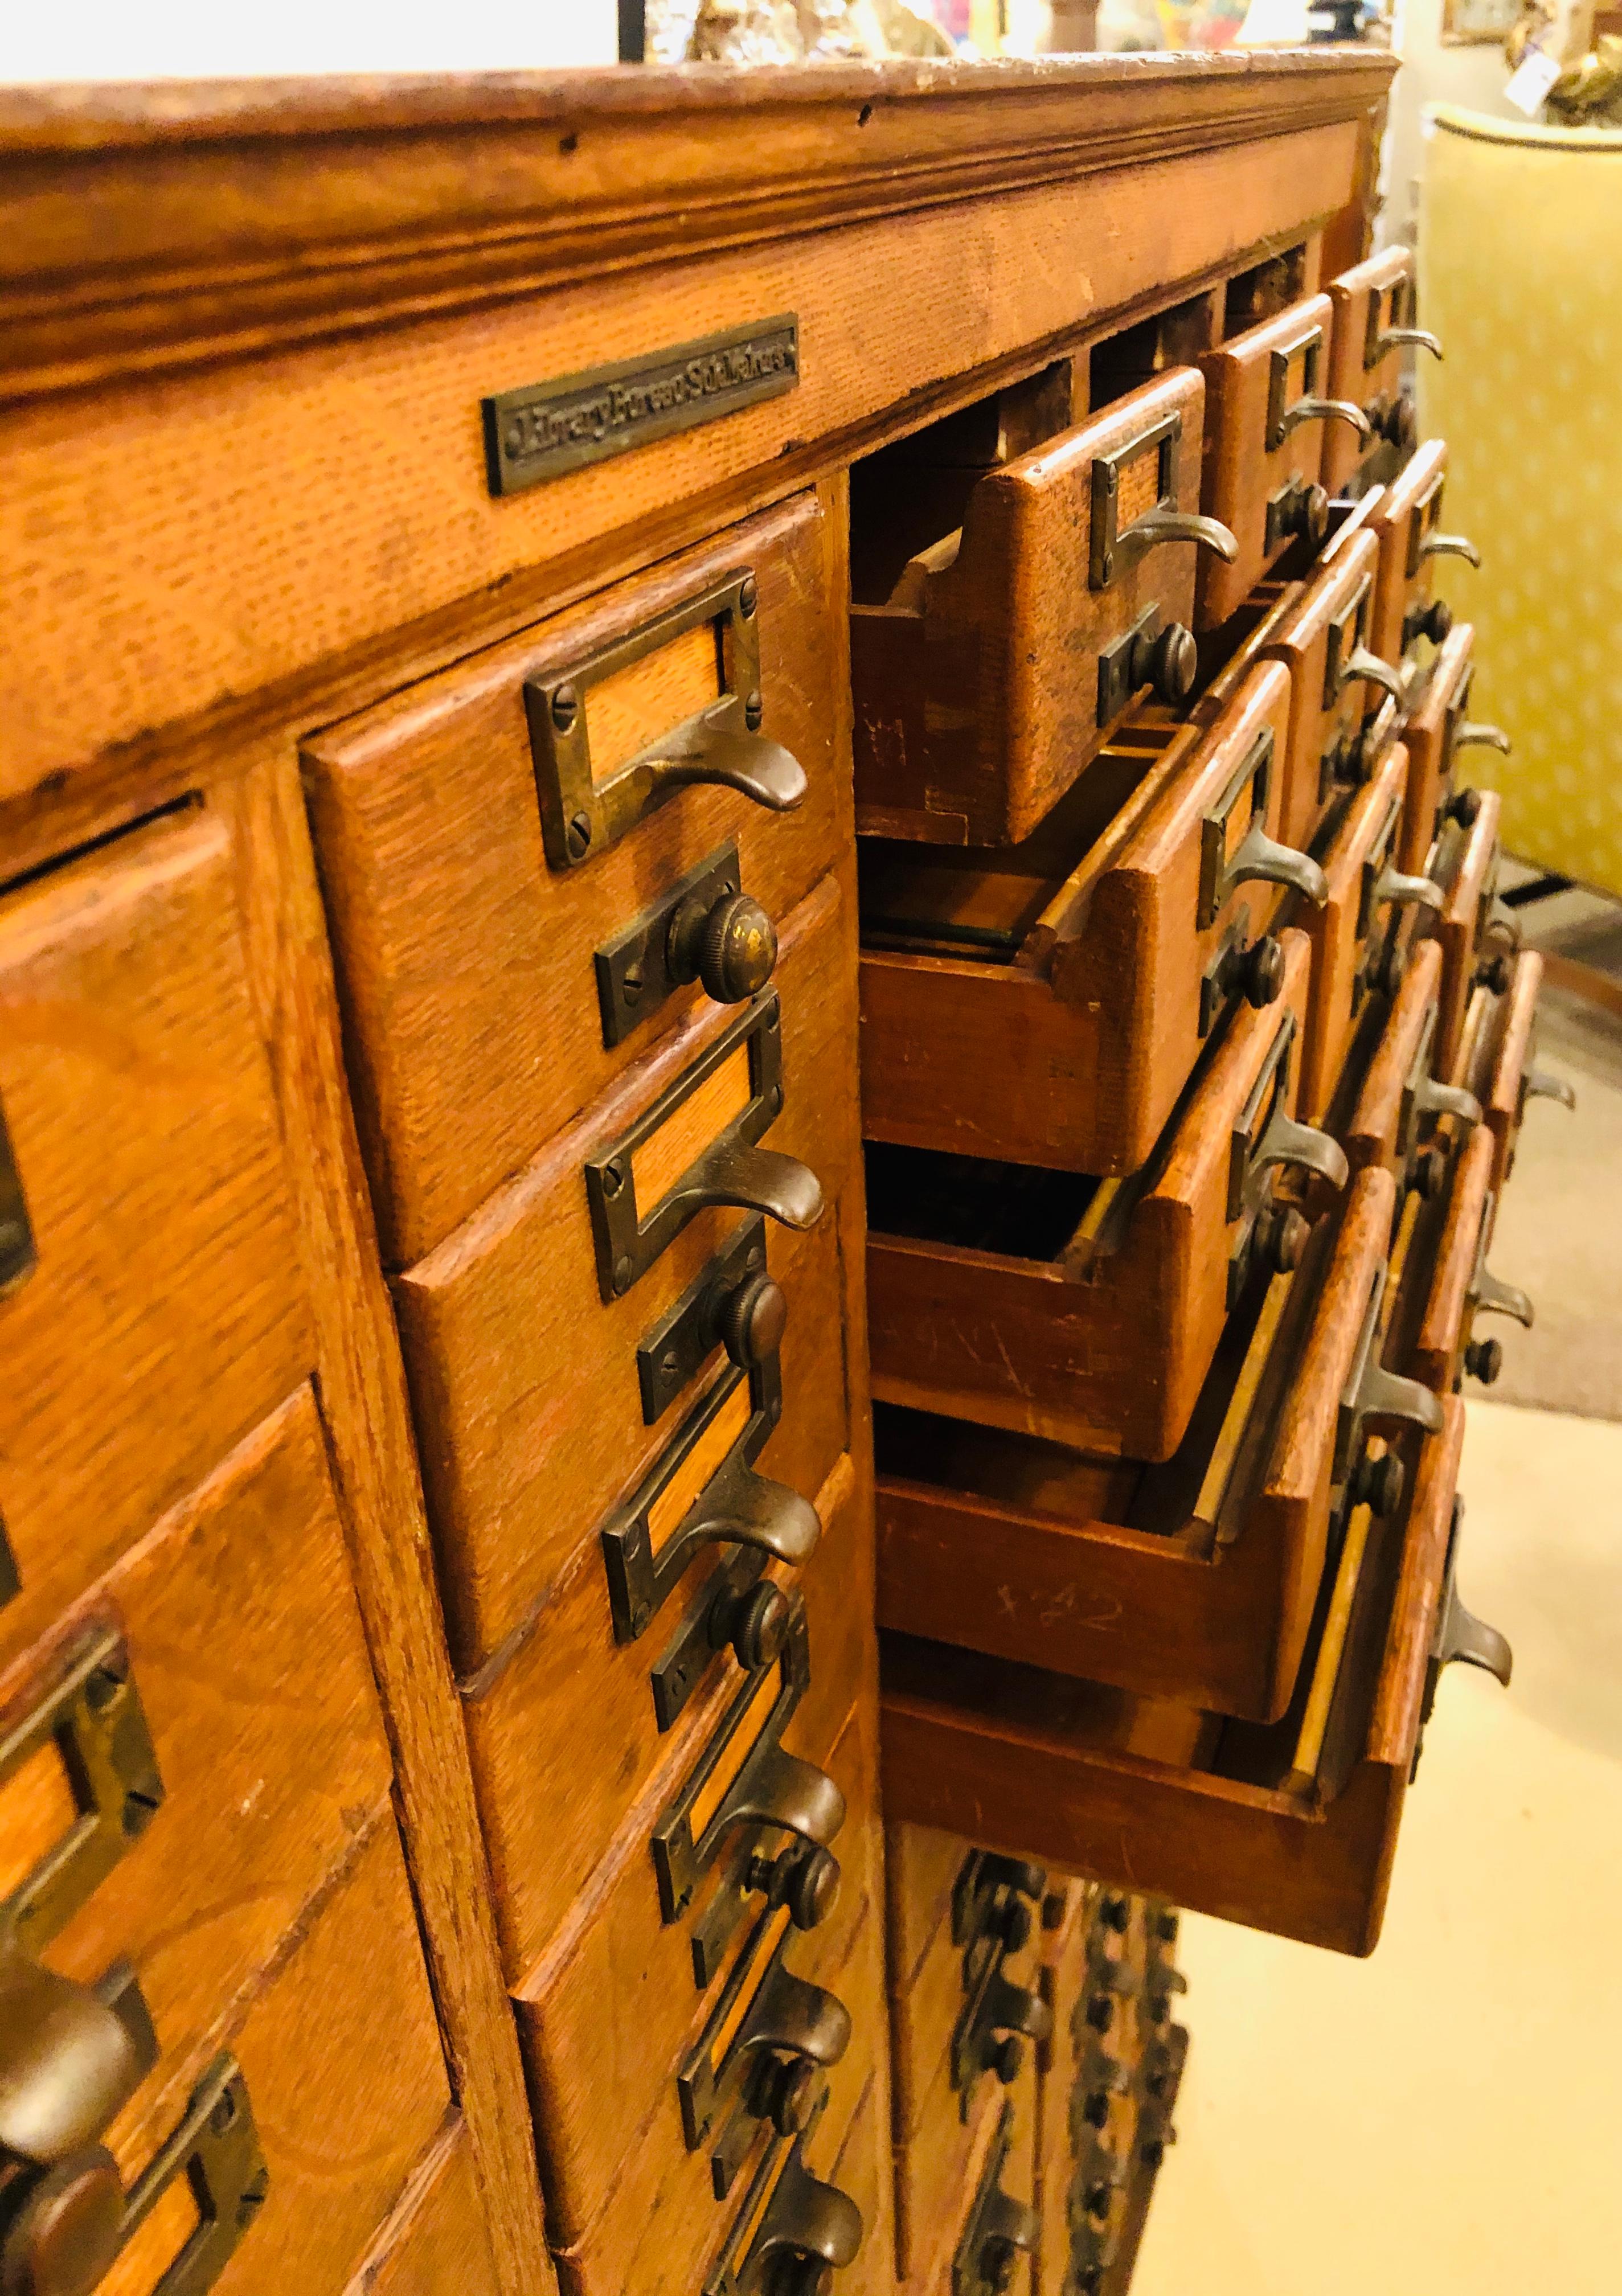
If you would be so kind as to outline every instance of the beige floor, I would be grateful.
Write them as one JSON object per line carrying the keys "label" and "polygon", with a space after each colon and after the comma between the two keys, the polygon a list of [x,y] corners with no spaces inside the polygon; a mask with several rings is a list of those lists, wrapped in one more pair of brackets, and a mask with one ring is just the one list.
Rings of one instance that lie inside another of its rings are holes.
{"label": "beige floor", "polygon": [[[1543,1060],[1570,1075],[1581,1095],[1577,1117],[1534,1107],[1491,1259],[1497,1273],[1532,1290],[1540,1313],[1533,1333],[1502,1325],[1508,1366],[1490,1401],[1472,1401],[1462,1482],[1469,1511],[1461,1587],[1469,1606],[1509,1635],[1516,1654],[1511,1689],[1457,1666],[1445,1677],[1404,1829],[1382,1943],[1372,1962],[1354,1962],[1192,1916],[1184,1924],[1192,2057],[1177,2117],[1181,2141],[1160,2178],[1133,2296],[1616,2296],[1622,2281],[1622,1971],[1616,1939],[1622,1887],[1622,1028],[1549,997],[1543,1022]],[[1597,927],[1569,901],[1528,916],[1548,946],[1617,933],[1617,912]]]}

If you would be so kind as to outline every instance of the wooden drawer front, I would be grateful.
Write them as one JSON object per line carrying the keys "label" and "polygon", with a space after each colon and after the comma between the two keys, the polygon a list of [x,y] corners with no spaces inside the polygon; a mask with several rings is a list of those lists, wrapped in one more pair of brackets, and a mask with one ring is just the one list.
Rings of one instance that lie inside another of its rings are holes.
{"label": "wooden drawer front", "polygon": [[1362,445],[1348,425],[1331,424],[1326,437],[1322,480],[1331,495],[1344,495],[1351,482],[1393,476],[1412,454],[1418,436],[1415,405],[1403,381],[1403,348],[1413,342],[1441,356],[1435,337],[1415,328],[1416,298],[1413,253],[1405,247],[1391,247],[1326,283],[1333,313],[1329,365],[1329,396],[1359,406],[1371,424],[1372,440]]}
{"label": "wooden drawer front", "polygon": [[999,885],[981,877],[973,890],[1022,903],[1026,919],[988,961],[931,953],[947,944],[938,920],[959,891],[889,850],[864,872],[861,984],[863,1122],[868,1138],[1106,1177],[1136,1171],[1147,1160],[1223,1010],[1260,980],[1252,950],[1279,906],[1280,884],[1250,866],[1283,867],[1313,894],[1322,888],[1315,863],[1259,849],[1276,835],[1289,718],[1290,678],[1281,664],[1264,663],[1245,678],[1220,724],[1208,734],[1186,728],[1157,746],[1103,754],[1076,792],[1080,826],[1066,847],[1060,818],[1018,859],[1020,873]]}
{"label": "wooden drawer front", "polygon": [[1123,1875],[1195,1910],[1340,1951],[1366,1955],[1377,1942],[1438,1622],[1463,1428],[1462,1405],[1448,1398],[1442,1437],[1423,1447],[1405,1516],[1382,1524],[1355,1509],[1329,1608],[1290,1714],[1266,1734],[1229,1725],[1217,1740],[1196,1715],[994,1660],[950,1661],[934,1646],[897,1640],[886,1645],[882,1740],[886,1805],[895,1815],[944,1827],[979,1814],[1010,1849],[1112,1880]]}
{"label": "wooden drawer front", "polygon": [[[186,811],[122,838],[0,898],[0,1666],[16,1655],[306,1374],[313,1350],[271,1077],[244,967],[231,840],[219,821]],[[13,1166],[21,1201],[9,1201],[7,1162]]]}
{"label": "wooden drawer front", "polygon": [[1053,1445],[917,1416],[881,1414],[878,1429],[879,1619],[882,1628],[1258,1721],[1276,1718],[1294,1691],[1323,1567],[1332,1502],[1359,1456],[1352,1438],[1365,1412],[1351,1382],[1390,1236],[1395,1189],[1388,1174],[1369,1172],[1356,1184],[1338,1234],[1316,1237],[1295,1275],[1274,1275],[1233,1317],[1183,1451],[1162,1469],[1091,1459]]}
{"label": "wooden drawer front", "polygon": [[1433,1068],[1441,969],[1440,945],[1429,939],[1414,944],[1398,993],[1390,1006],[1360,1079],[1353,1109],[1338,1134],[1354,1172],[1375,1167],[1390,1171],[1397,1185],[1398,1202],[1408,1187],[1436,1185],[1430,1167],[1421,1165],[1436,1119],[1445,1114],[1473,1121],[1474,1096],[1437,1078]]}
{"label": "wooden drawer front", "polygon": [[1463,1048],[1465,1015],[1472,991],[1480,980],[1502,994],[1510,985],[1520,931],[1513,913],[1499,909],[1496,896],[1502,855],[1499,835],[1501,801],[1496,792],[1481,792],[1479,809],[1468,830],[1453,826],[1441,840],[1429,867],[1446,889],[1446,903],[1432,926],[1443,951],[1435,1062],[1438,1075],[1452,1076]]}
{"label": "wooden drawer front", "polygon": [[[709,1603],[726,1591],[707,1582],[694,1603],[678,1605],[668,1629],[631,1647],[614,1644],[599,1554],[584,1549],[579,1567],[493,1681],[464,1704],[471,1760],[494,1884],[496,1922],[509,1986],[521,1990],[569,1921],[571,1906],[637,1811],[644,1849],[651,1825],[713,1742],[751,1746],[791,1718],[784,1742],[798,1750],[823,1723],[829,1745],[855,1685],[871,1677],[870,1565],[864,1497],[849,1461],[841,1457],[815,1495],[823,1533],[815,1556],[795,1578],[804,1598],[805,1634],[792,1634],[780,1660],[748,1677],[731,1649],[711,1656],[705,1628]],[[656,1666],[668,1677],[697,1644],[696,1684],[675,1722],[662,1732],[651,1676]],[[586,1742],[614,1747],[612,1764],[558,1761],[556,1748]],[[770,1575],[796,1603],[789,1576],[774,1564]],[[745,1696],[753,1680],[760,1697]]]}
{"label": "wooden drawer front", "polygon": [[[584,2235],[554,2252],[564,2296],[620,2296],[627,2289],[653,2296],[691,2296],[693,2290],[713,2289],[717,2296],[735,2296],[737,2281],[728,2276],[738,2243],[748,2241],[763,2191],[782,2158],[782,2145],[761,2121],[724,2199],[717,2198],[709,2152],[686,2150],[672,2081],[661,2120],[651,2121],[627,2159],[605,2205]],[[840,1907],[825,1929],[805,1939],[792,1964],[836,1996],[850,2013],[849,2044],[826,2078],[827,2107],[810,2136],[813,2161],[833,2163],[883,2055],[882,1918],[877,1903],[865,1898],[859,1907]],[[802,1949],[824,1939],[830,1946],[844,1941],[843,1958],[821,1958]]]}
{"label": "wooden drawer front", "polygon": [[[855,2202],[864,2226],[861,2251],[835,2284],[840,2296],[895,2296],[893,2157],[887,2088],[881,2075],[874,2074],[829,2170],[817,2160],[815,2171]],[[822,2152],[819,2128],[817,2151]]]}
{"label": "wooden drawer front", "polygon": [[1403,744],[1389,748],[1372,779],[1353,800],[1323,857],[1329,898],[1305,920],[1313,951],[1311,1004],[1302,1062],[1301,1110],[1308,1122],[1323,1123],[1331,1106],[1357,1022],[1371,994],[1390,996],[1399,989],[1408,961],[1409,909],[1440,912],[1443,894],[1427,875],[1405,875],[1395,864],[1408,758]]}
{"label": "wooden drawer front", "polygon": [[[1411,1357],[1413,1374],[1440,1395],[1457,1390],[1465,1368],[1488,1381],[1496,1376],[1496,1355],[1472,1342],[1474,1320],[1481,1307],[1494,1305],[1501,1294],[1484,1265],[1490,1244],[1496,1199],[1490,1185],[1495,1144],[1490,1129],[1481,1125],[1470,1136],[1458,1159],[1437,1230],[1433,1261],[1415,1269],[1423,1284],[1423,1302]],[[1524,1295],[1510,1295],[1517,1305]]]}
{"label": "wooden drawer front", "polygon": [[1511,988],[1500,997],[1479,987],[1470,1003],[1482,1008],[1478,1028],[1473,1032],[1467,1019],[1458,1071],[1479,1100],[1495,1143],[1491,1185],[1495,1192],[1502,1190],[1512,1170],[1520,1130],[1529,1100],[1552,1099],[1569,1110],[1575,1108],[1575,1095],[1569,1082],[1538,1064],[1536,1013],[1544,974],[1543,957],[1535,951],[1524,951],[1515,959]]}
{"label": "wooden drawer front", "polygon": [[[336,1890],[294,1939],[267,1982],[250,2000],[220,2001],[216,2024],[189,2075],[207,2095],[206,2069],[216,2050],[228,2052],[241,2070],[266,2181],[263,2196],[222,2274],[212,2283],[225,2296],[284,2296],[287,2290],[342,2287],[449,2111],[449,2093],[406,1869],[391,1820],[383,1819]],[[168,2265],[198,2226],[199,2209],[180,2177],[98,2284],[98,2296],[154,2296]],[[107,2139],[127,2182],[145,2162],[145,2147],[131,2144],[120,2120]],[[178,2125],[187,2092],[181,2087],[174,2119]]]}
{"label": "wooden drawer front", "polygon": [[[22,1757],[0,1786],[9,1922],[21,1947],[62,1976],[90,1986],[120,1958],[133,1965],[160,2052],[120,2123],[134,2159],[153,2152],[176,2120],[229,2005],[259,1984],[307,1905],[389,1805],[390,1762],[351,1587],[314,1401],[303,1388],[118,1565],[44,1652],[12,1675],[0,1734]],[[102,1819],[53,1882],[45,1878],[61,1844],[96,1811]]]}
{"label": "wooden drawer front", "polygon": [[1327,404],[1331,308],[1327,296],[1315,294],[1200,357],[1208,396],[1200,506],[1233,531],[1240,548],[1232,563],[1204,554],[1198,573],[1196,626],[1208,630],[1227,621],[1259,578],[1298,535],[1321,544],[1326,531],[1327,498],[1319,483],[1328,421],[1305,410]]}
{"label": "wooden drawer front", "polygon": [[1421,869],[1431,848],[1449,820],[1467,828],[1479,809],[1480,793],[1457,785],[1460,752],[1470,746],[1507,747],[1507,739],[1497,728],[1469,721],[1469,707],[1473,672],[1473,627],[1462,623],[1452,627],[1402,734],[1411,760],[1398,862],[1404,869]]}
{"label": "wooden drawer front", "polygon": [[[739,1828],[684,1918],[665,1922],[648,1846],[664,1805],[639,1806],[586,1896],[578,1900],[527,1980],[515,2005],[541,2139],[549,2228],[561,2245],[585,2236],[618,2185],[633,2147],[673,2159],[691,2148],[704,2158],[729,2143],[728,2126],[740,2098],[731,2038],[776,1959],[798,1977],[824,1985],[849,1958],[861,1924],[882,1925],[876,1768],[871,1709],[850,1709],[839,1727],[796,1751],[831,1779],[844,1799],[845,1821],[831,1837],[839,1875],[838,1897],[803,1934],[791,1903],[773,1907],[761,1890],[741,1886],[751,1859],[803,1849],[779,1827]],[[709,1939],[701,1987],[695,1937]],[[678,2096],[678,2076],[688,2075],[691,2096]]]}
{"label": "wooden drawer front", "polygon": [[1401,689],[1395,669],[1372,652],[1368,642],[1379,545],[1361,524],[1337,536],[1295,609],[1264,644],[1264,653],[1286,664],[1291,678],[1290,719],[1278,833],[1285,844],[1307,850],[1336,796],[1366,778],[1367,762],[1376,754],[1382,696],[1401,702]]}
{"label": "wooden drawer front", "polygon": [[1148,689],[1173,704],[1187,700],[1195,668],[1189,625],[1194,592],[1194,545],[1231,549],[1232,537],[1199,521],[1203,381],[1192,369],[1177,369],[974,481],[958,529],[909,560],[887,598],[853,603],[851,623],[857,821],[863,831],[953,845],[1001,845],[1023,839],[1057,803],[1134,699]]}
{"label": "wooden drawer front", "polygon": [[[712,1377],[707,1366],[646,1424],[637,1350],[739,1231],[739,1214],[718,1200],[696,1213],[622,1296],[604,1302],[586,1168],[696,1064],[731,1016],[691,1016],[600,1105],[567,1130],[455,1235],[394,1284],[455,1665],[471,1678],[586,1560],[612,1510],[636,1491]],[[836,880],[825,880],[785,927],[779,970],[782,1109],[761,1144],[810,1168],[824,1194],[821,1218],[803,1235],[771,1220],[763,1230],[768,1269],[789,1297],[789,1316],[781,1352],[782,1423],[757,1464],[809,1498],[844,1447],[847,1414],[840,1341],[840,1231],[856,1128],[848,1054],[852,1005],[848,910]],[[635,1155],[659,1154],[678,1173],[725,1125],[754,1088],[741,1046],[713,1078],[731,1099],[695,1092]],[[649,1210],[662,1181],[638,1167]]]}
{"label": "wooden drawer front", "polygon": [[1450,632],[1454,619],[1446,602],[1434,597],[1433,570],[1438,558],[1458,555],[1477,565],[1479,555],[1467,538],[1443,533],[1441,521],[1447,458],[1446,442],[1433,439],[1419,448],[1402,472],[1387,487],[1369,516],[1380,543],[1372,641],[1374,651],[1389,660],[1417,656],[1421,638],[1439,648]]}
{"label": "wooden drawer front", "polygon": [[1035,1941],[1036,1906],[1045,1878],[1041,1869],[993,1857],[965,1845],[952,1906],[909,1984],[889,1984],[897,2126],[905,2137],[925,2122],[943,2079],[954,2099],[960,2119],[971,2118],[981,2088],[1012,2085],[1048,2035],[1048,2015],[1038,1988],[1038,1962]]}
{"label": "wooden drawer front", "polygon": [[[696,984],[656,1003],[657,951],[648,982],[649,1015],[618,1043],[605,1046],[595,956],[699,865],[735,846],[740,885],[779,923],[831,864],[849,833],[848,795],[837,765],[836,644],[826,521],[807,495],[316,738],[304,759],[348,1028],[350,1071],[386,1264],[405,1266],[430,1250],[669,1029],[709,1001]],[[741,736],[749,695],[736,693],[742,639],[758,653],[758,734],[797,759],[807,784],[802,802],[782,815],[724,785],[682,787],[617,838],[610,836],[602,794],[618,768],[728,693],[725,724]],[[548,850],[538,793],[558,741],[573,755],[588,748],[586,816],[596,824],[582,860]],[[610,652],[650,633],[659,642],[639,660],[594,672]],[[757,608],[746,622],[725,602],[752,579]],[[540,731],[532,743],[526,686],[532,687]],[[674,626],[709,600],[713,610],[684,630]]]}
{"label": "wooden drawer front", "polygon": [[496,2296],[498,2286],[466,2129],[458,2117],[453,2120],[416,2175],[347,2291],[347,2296]]}
{"label": "wooden drawer front", "polygon": [[969,2121],[963,2120],[955,2096],[943,2077],[930,2094],[915,2128],[900,2136],[896,2147],[895,2217],[897,2270],[910,2296],[915,2287],[934,2296],[951,2288],[950,2263],[971,2200],[1000,2128],[1004,2096],[1000,2085],[984,2084],[974,2099]]}
{"label": "wooden drawer front", "polygon": [[1229,1313],[1251,1268],[1289,1253],[1293,1225],[1273,1194],[1277,1177],[1315,1157],[1333,1174],[1342,1167],[1339,1151],[1293,1124],[1307,1019],[1311,952],[1304,933],[1283,934],[1283,990],[1263,1010],[1241,1005],[1149,1165],[1127,1182],[1098,1182],[882,1145],[868,1149],[870,1350],[874,1396],[887,1401],[1040,1436],[1091,1451],[1160,1462],[1180,1444]]}

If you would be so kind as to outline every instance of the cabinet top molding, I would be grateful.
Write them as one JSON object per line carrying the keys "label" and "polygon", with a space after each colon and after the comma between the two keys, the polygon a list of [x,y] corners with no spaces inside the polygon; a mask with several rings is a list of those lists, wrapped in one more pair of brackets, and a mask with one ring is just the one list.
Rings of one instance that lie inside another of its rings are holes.
{"label": "cabinet top molding", "polygon": [[1397,60],[1379,49],[1314,48],[1204,54],[1098,55],[992,64],[897,62],[847,67],[625,69],[566,73],[70,86],[0,89],[0,396],[12,399],[465,310],[594,276],[905,212],[1361,121],[1384,98]]}

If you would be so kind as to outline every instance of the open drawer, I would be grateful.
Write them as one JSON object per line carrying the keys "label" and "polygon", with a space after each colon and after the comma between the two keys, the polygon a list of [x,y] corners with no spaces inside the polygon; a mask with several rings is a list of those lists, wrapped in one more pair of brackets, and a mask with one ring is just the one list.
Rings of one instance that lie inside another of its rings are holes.
{"label": "open drawer", "polygon": [[888,1629],[1229,1714],[1271,1720],[1284,1710],[1294,1691],[1335,1514],[1365,1480],[1364,1454],[1373,1429],[1437,1425],[1436,1399],[1410,1382],[1386,1379],[1377,1362],[1395,1189],[1386,1173],[1360,1177],[1337,1236],[1316,1238],[1295,1276],[1259,1277],[1231,1320],[1182,1447],[1164,1466],[1092,1458],[1051,1444],[881,1406],[877,1414],[879,1622]]}
{"label": "open drawer", "polygon": [[1257,648],[1265,657],[1283,661],[1291,676],[1290,727],[1283,777],[1280,835],[1286,843],[1307,849],[1337,796],[1364,783],[1390,740],[1404,693],[1396,670],[1369,650],[1368,639],[1378,550],[1374,537],[1360,523],[1348,523],[1336,534],[1294,606]]}
{"label": "open drawer", "polygon": [[1302,1070],[1301,1113],[1308,1121],[1322,1123],[1331,1106],[1360,1016],[1371,994],[1392,995],[1400,988],[1408,959],[1409,932],[1403,912],[1410,906],[1440,912],[1442,890],[1425,874],[1405,875],[1394,864],[1408,758],[1400,742],[1388,749],[1372,778],[1349,804],[1322,857],[1328,898],[1303,920],[1314,949],[1311,1000]]}
{"label": "open drawer", "polygon": [[1342,1952],[1367,1955],[1377,1942],[1433,1664],[1447,1654],[1449,1554],[1464,1414],[1449,1398],[1439,1438],[1425,1444],[1405,1513],[1382,1521],[1362,1505],[1350,1509],[1315,1623],[1308,1662],[1289,1714],[1270,1730],[1216,1722],[1184,1709],[991,1659],[967,1659],[909,1637],[886,1640],[881,1715],[884,1794],[889,1814],[942,1827],[971,1823],[1004,1849],[1165,1897],[1180,1906]]}
{"label": "open drawer", "polygon": [[1500,996],[1485,985],[1477,986],[1468,1006],[1456,1070],[1458,1079],[1479,1102],[1495,1142],[1491,1185],[1495,1192],[1503,1186],[1512,1169],[1520,1130],[1529,1100],[1550,1098],[1570,1111],[1576,1104],[1572,1086],[1537,1064],[1536,1006],[1544,974],[1543,956],[1529,949],[1516,956],[1508,989]]}
{"label": "open drawer", "polygon": [[1413,452],[1419,432],[1413,395],[1403,386],[1403,350],[1409,345],[1442,356],[1436,337],[1414,325],[1416,292],[1412,250],[1394,245],[1327,282],[1326,290],[1333,309],[1329,369],[1330,396],[1358,405],[1371,426],[1371,440],[1361,447],[1349,429],[1335,426],[1326,439],[1323,479],[1331,493],[1340,495],[1378,479],[1394,476]]}
{"label": "open drawer", "polygon": [[1405,1214],[1405,1226],[1413,1231],[1408,1256],[1414,1267],[1413,1280],[1404,1287],[1388,1352],[1391,1359],[1441,1395],[1457,1390],[1465,1372],[1490,1386],[1502,1369],[1503,1344],[1491,1336],[1477,1333],[1478,1319],[1487,1313],[1507,1316],[1529,1326],[1533,1319],[1532,1303],[1520,1289],[1499,1281],[1487,1267],[1498,1200],[1491,1184],[1495,1145],[1491,1130],[1483,1123],[1470,1134],[1458,1154],[1446,1195],[1425,1201],[1413,1197]]}
{"label": "open drawer", "polygon": [[1266,935],[1285,884],[1322,899],[1319,866],[1275,838],[1290,682],[1279,663],[1252,668],[1215,727],[1128,728],[1100,754],[1040,832],[1006,854],[927,852],[902,844],[865,841],[859,854],[863,922],[861,1008],[864,1133],[871,1139],[1105,1177],[1133,1173],[1147,1160],[1222,1013],[1237,998],[1270,1004],[1282,980],[1282,957]]}
{"label": "open drawer", "polygon": [[1511,988],[1521,931],[1517,916],[1497,901],[1497,889],[1502,856],[1499,829],[1501,801],[1497,792],[1486,791],[1469,826],[1446,823],[1428,865],[1429,873],[1445,890],[1444,906],[1428,925],[1443,948],[1435,1062],[1437,1074],[1451,1077],[1463,1050],[1465,1021],[1471,995],[1479,982],[1501,996]]}
{"label": "open drawer", "polygon": [[959,523],[894,570],[880,551],[854,554],[851,644],[857,828],[867,832],[952,845],[1010,843],[1023,838],[1052,809],[1135,699],[1147,689],[1176,705],[1192,692],[1197,652],[1190,632],[1196,547],[1232,555],[1233,537],[1198,510],[1204,386],[1194,369],[1178,369],[972,481]]}
{"label": "open drawer", "polygon": [[1305,935],[1283,934],[1284,982],[1278,1001],[1261,1010],[1242,1006],[1180,1106],[1147,1166],[1126,1180],[1103,1180],[881,1144],[867,1148],[869,1345],[874,1395],[888,1401],[1103,1453],[1162,1462],[1180,1444],[1230,1311],[1253,1267],[1288,1268],[1298,1259],[1307,1234],[1301,1215],[1274,1199],[1279,1174],[1301,1166],[1339,1185],[1347,1166],[1334,1143],[1293,1121],[1310,970]]}
{"label": "open drawer", "polygon": [[1469,827],[1479,811],[1480,791],[1454,786],[1460,750],[1474,745],[1508,753],[1510,738],[1497,726],[1469,720],[1469,707],[1473,672],[1473,627],[1467,623],[1451,627],[1403,733],[1411,761],[1398,859],[1403,869],[1419,869],[1447,821]]}
{"label": "open drawer", "polygon": [[1369,426],[1359,407],[1327,396],[1331,303],[1323,294],[1306,298],[1201,356],[1206,384],[1206,443],[1201,487],[1201,508],[1232,530],[1239,546],[1232,561],[1208,555],[1200,562],[1195,610],[1196,627],[1207,631],[1226,622],[1257,581],[1300,537],[1315,550],[1328,532],[1329,504],[1321,479],[1326,430],[1331,424],[1346,423],[1356,439],[1366,439]]}
{"label": "open drawer", "polygon": [[1421,637],[1439,648],[1453,626],[1450,607],[1433,594],[1433,565],[1442,556],[1457,556],[1479,566],[1479,553],[1466,537],[1444,533],[1440,524],[1447,455],[1446,442],[1433,439],[1419,448],[1404,470],[1385,488],[1369,519],[1380,545],[1371,642],[1375,652],[1394,662],[1413,652]]}
{"label": "open drawer", "polygon": [[1479,1103],[1469,1091],[1438,1078],[1432,1070],[1442,966],[1439,945],[1433,940],[1416,945],[1395,1001],[1385,1014],[1365,1063],[1358,1074],[1343,1080],[1343,1095],[1351,1103],[1344,1119],[1331,1114],[1328,1128],[1344,1148],[1354,1172],[1378,1167],[1392,1172],[1401,1197],[1410,1188],[1438,1193],[1446,1178],[1445,1162],[1429,1157],[1436,1121],[1446,1114],[1469,1126],[1479,1119]]}

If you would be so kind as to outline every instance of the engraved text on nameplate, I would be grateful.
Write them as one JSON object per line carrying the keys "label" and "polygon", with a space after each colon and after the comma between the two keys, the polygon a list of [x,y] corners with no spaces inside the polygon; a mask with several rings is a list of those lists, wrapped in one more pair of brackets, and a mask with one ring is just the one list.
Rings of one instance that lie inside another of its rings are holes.
{"label": "engraved text on nameplate", "polygon": [[709,421],[794,388],[799,380],[797,319],[787,314],[647,356],[487,398],[482,404],[488,481],[492,496],[511,495],[581,466]]}

